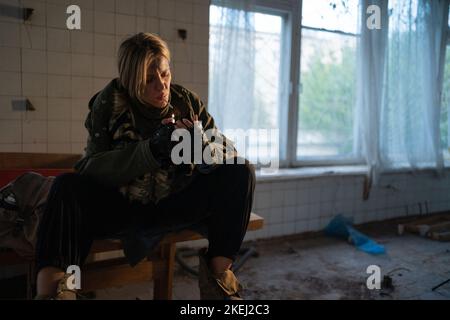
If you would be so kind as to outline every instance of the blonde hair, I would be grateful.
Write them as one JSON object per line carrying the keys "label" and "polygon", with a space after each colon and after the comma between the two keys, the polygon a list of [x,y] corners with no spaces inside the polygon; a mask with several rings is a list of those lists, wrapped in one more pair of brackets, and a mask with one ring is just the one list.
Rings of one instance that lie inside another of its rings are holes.
{"label": "blonde hair", "polygon": [[145,89],[148,68],[153,65],[159,62],[162,57],[167,59],[170,63],[170,52],[166,42],[156,35],[151,33],[142,33],[142,32],[125,39],[120,46],[118,52],[118,62],[119,82],[128,92],[131,97],[136,99],[143,103],[144,102],[142,97]]}

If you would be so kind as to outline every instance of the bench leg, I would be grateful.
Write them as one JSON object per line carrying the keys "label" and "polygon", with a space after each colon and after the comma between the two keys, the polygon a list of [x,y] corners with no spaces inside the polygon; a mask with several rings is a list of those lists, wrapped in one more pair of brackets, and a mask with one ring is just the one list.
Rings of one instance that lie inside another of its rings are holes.
{"label": "bench leg", "polygon": [[27,299],[30,300],[34,299],[34,291],[36,283],[35,274],[35,265],[34,261],[30,261],[28,265],[27,276]]}
{"label": "bench leg", "polygon": [[174,243],[172,244],[164,244],[159,247],[159,251],[157,259],[153,261],[153,268],[154,290],[154,300],[171,300],[172,298],[173,272],[174,274],[175,260],[176,244]]}

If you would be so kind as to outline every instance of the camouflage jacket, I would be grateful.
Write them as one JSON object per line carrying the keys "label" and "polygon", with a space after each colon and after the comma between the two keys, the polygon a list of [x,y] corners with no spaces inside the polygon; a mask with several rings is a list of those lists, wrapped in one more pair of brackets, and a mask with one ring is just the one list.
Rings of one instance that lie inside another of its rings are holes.
{"label": "camouflage jacket", "polygon": [[[161,169],[160,165],[151,152],[148,139],[150,133],[160,125],[162,119],[170,117],[173,112],[180,118],[186,118],[192,121],[194,114],[198,115],[204,130],[213,129],[220,134],[215,126],[214,121],[207,111],[203,103],[196,94],[179,85],[172,84],[170,90],[170,100],[168,106],[162,109],[148,108],[150,113],[144,115],[138,111],[137,102],[132,100],[115,78],[101,91],[92,97],[89,103],[89,112],[85,124],[89,134],[84,156],[75,166],[75,170],[80,173],[90,175],[107,185],[118,187],[122,194],[132,201],[137,201],[145,204],[151,201],[155,203],[172,193],[180,191],[189,184],[198,173],[208,173],[216,168],[218,164],[203,167],[192,164],[184,165],[173,165],[165,170]],[[219,146],[209,141],[216,153],[224,160],[229,157],[233,157],[237,154],[231,142],[221,135],[225,142]],[[145,122],[139,120],[144,116]]]}

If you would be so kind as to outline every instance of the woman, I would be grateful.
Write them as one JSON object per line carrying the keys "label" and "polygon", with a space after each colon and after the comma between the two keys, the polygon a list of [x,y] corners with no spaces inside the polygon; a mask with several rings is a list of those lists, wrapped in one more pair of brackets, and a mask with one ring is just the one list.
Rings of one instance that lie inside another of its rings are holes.
{"label": "woman", "polygon": [[[201,299],[239,299],[240,285],[230,268],[240,248],[246,231],[252,205],[255,182],[254,168],[246,161],[242,164],[220,164],[220,160],[238,159],[235,150],[224,136],[224,145],[210,142],[202,130],[211,130],[219,135],[213,120],[196,94],[179,85],[171,84],[170,53],[166,43],[156,35],[148,33],[140,33],[125,40],[119,48],[118,57],[119,78],[113,80],[101,91],[92,98],[89,104],[90,110],[85,125],[89,133],[85,155],[75,166],[76,173],[65,174],[56,178],[49,195],[48,202],[39,230],[37,248],[37,298],[74,298],[74,292],[67,290],[65,270],[70,265],[82,266],[94,239],[117,237],[123,240],[126,255],[131,264],[135,264],[153,249],[159,239],[167,232],[191,227],[196,230],[204,230],[210,245],[200,252],[200,270],[199,283]],[[217,163],[187,163],[175,165],[170,153],[175,144],[171,139],[171,132],[176,129],[183,129],[193,137],[200,132],[202,151],[209,147]]]}

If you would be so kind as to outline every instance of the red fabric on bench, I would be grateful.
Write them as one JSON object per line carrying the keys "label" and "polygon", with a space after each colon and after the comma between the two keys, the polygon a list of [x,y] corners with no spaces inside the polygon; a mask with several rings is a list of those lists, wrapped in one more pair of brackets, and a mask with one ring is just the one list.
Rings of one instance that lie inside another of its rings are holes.
{"label": "red fabric on bench", "polygon": [[67,169],[40,169],[24,168],[22,169],[0,169],[0,187],[4,186],[15,179],[22,174],[28,172],[32,171],[43,175],[44,176],[57,176],[63,173],[71,172],[74,170],[69,168]]}

